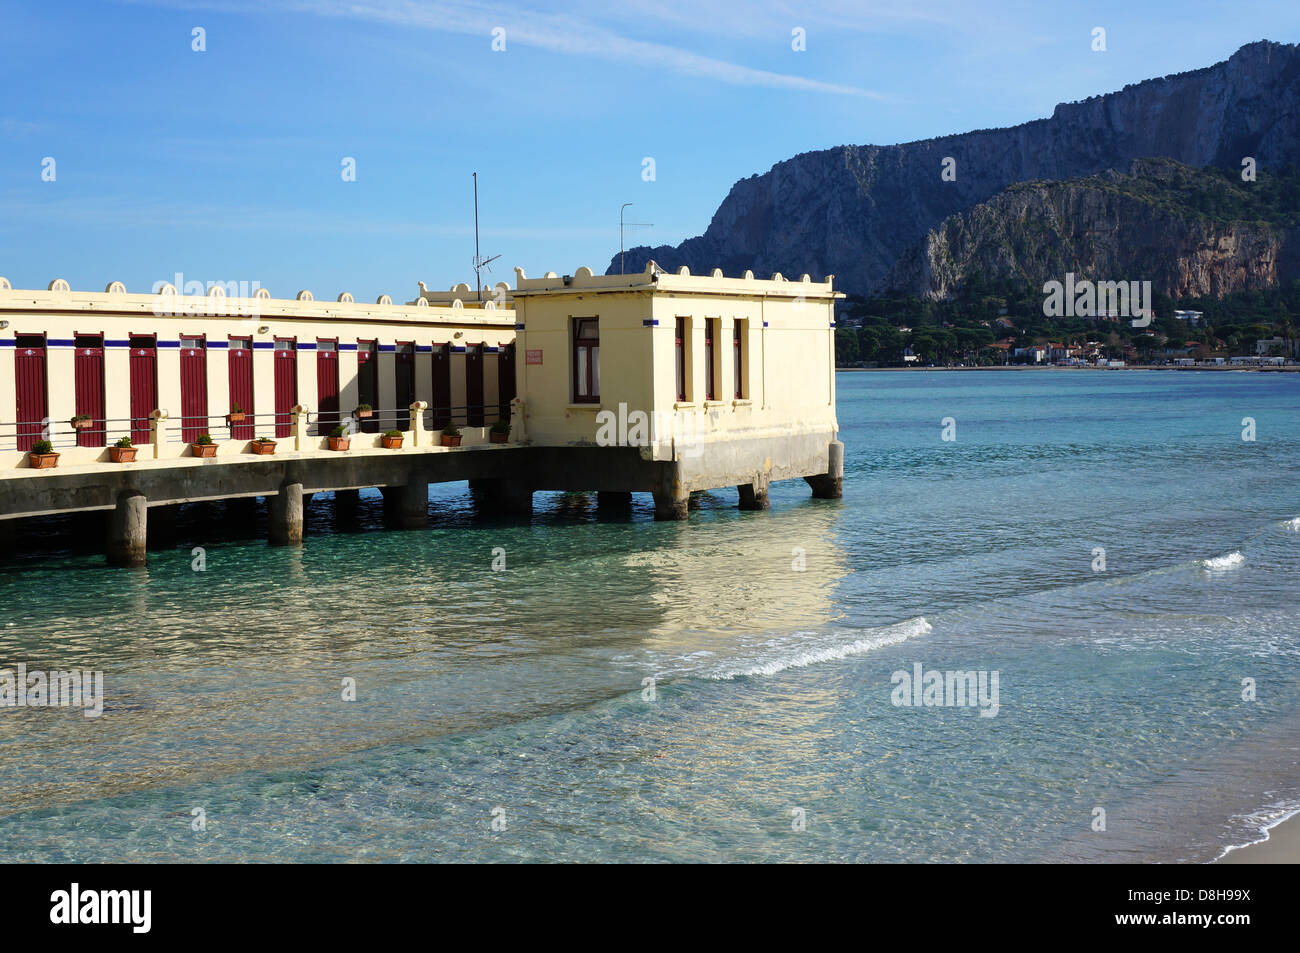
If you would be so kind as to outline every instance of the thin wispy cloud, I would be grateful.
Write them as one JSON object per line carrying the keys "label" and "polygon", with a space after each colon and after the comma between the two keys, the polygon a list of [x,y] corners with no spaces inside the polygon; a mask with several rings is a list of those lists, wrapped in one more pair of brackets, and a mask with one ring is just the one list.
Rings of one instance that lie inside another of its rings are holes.
{"label": "thin wispy cloud", "polygon": [[780,72],[753,68],[665,43],[634,38],[596,22],[595,18],[545,12],[519,6],[456,2],[417,3],[412,0],[285,0],[279,3],[221,2],[217,0],[138,0],[148,4],[199,10],[205,9],[236,13],[259,14],[275,11],[298,13],[326,18],[359,20],[433,32],[481,37],[486,49],[495,28],[505,29],[507,45],[530,47],[566,56],[594,59],[625,65],[630,64],[738,86],[751,86],[857,97],[883,101],[893,98],[877,91]]}

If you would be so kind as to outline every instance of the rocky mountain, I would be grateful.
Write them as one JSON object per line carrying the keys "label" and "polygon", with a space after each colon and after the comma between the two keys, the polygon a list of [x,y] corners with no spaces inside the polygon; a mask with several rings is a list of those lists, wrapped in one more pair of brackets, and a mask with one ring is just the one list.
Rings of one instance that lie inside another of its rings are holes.
{"label": "rocky mountain", "polygon": [[1137,159],[1127,172],[1111,171],[1062,182],[1033,182],[1012,185],[990,200],[946,219],[899,259],[886,282],[888,287],[934,299],[948,297],[973,276],[1021,279],[1035,287],[1049,280],[1065,281],[1066,272],[1095,280],[1151,280],[1153,289],[1177,298],[1211,296],[1272,287],[1300,277],[1300,178],[1292,173],[1245,184],[1236,173],[1192,169],[1170,159]]}
{"label": "rocky mountain", "polygon": [[[627,251],[626,270],[639,271],[650,257],[669,270],[686,264],[696,274],[717,266],[732,275],[751,267],[760,276],[777,270],[786,274],[837,275],[837,287],[856,294],[883,290],[901,257],[948,217],[987,201],[1013,183],[1080,178],[1110,169],[1128,170],[1134,158],[1166,156],[1189,166],[1240,170],[1243,157],[1254,157],[1260,169],[1300,164],[1300,46],[1262,41],[1244,46],[1225,61],[1210,67],[1131,85],[1117,92],[1055,107],[1052,117],[1004,129],[983,130],[892,146],[847,146],[801,154],[734,185],[703,234],[677,246],[639,247]],[[940,175],[945,157],[955,159],[955,181],[944,181]],[[617,272],[620,262],[615,254],[607,273]]]}

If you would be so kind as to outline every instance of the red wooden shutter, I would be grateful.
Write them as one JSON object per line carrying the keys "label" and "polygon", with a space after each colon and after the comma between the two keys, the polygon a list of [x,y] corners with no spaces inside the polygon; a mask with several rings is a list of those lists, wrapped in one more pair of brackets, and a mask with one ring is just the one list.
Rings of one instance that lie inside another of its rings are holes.
{"label": "red wooden shutter", "polygon": [[92,417],[91,428],[77,430],[77,445],[88,447],[103,447],[106,441],[103,334],[97,335],[77,335],[74,341],[75,346],[74,369],[76,415]]}
{"label": "red wooden shutter", "polygon": [[339,378],[337,340],[317,340],[317,396],[319,433],[328,434],[339,421]]}
{"label": "red wooden shutter", "polygon": [[207,361],[205,335],[190,336],[182,335],[180,341],[181,405],[181,426],[182,440],[192,442],[209,432],[206,367]]}
{"label": "red wooden shutter", "polygon": [[511,343],[500,348],[498,355],[498,391],[499,413],[500,419],[510,420],[510,403],[516,395],[516,382],[515,359],[516,349],[515,342]]}
{"label": "red wooden shutter", "polygon": [[483,344],[466,346],[466,352],[467,426],[480,427],[484,425],[484,387]]}
{"label": "red wooden shutter", "polygon": [[245,422],[231,423],[231,435],[233,439],[250,440],[256,436],[253,416],[255,412],[254,399],[253,350],[251,337],[229,337],[228,359],[230,412],[237,407],[245,413]]}
{"label": "red wooden shutter", "polygon": [[156,335],[135,335],[130,338],[130,395],[131,435],[133,443],[144,444],[152,439],[150,414],[158,408],[157,381]]}
{"label": "red wooden shutter", "polygon": [[292,409],[297,403],[296,338],[283,339],[277,338],[274,345],[275,433],[275,437],[289,437],[292,433]]}
{"label": "red wooden shutter", "polygon": [[37,440],[45,439],[48,413],[46,363],[46,343],[43,335],[23,335],[16,338],[15,345],[15,362],[17,449],[27,451]]}

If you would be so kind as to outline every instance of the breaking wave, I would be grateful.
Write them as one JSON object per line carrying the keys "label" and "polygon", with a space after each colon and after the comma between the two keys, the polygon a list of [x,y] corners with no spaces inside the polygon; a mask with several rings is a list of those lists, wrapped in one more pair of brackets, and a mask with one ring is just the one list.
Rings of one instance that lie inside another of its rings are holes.
{"label": "breaking wave", "polygon": [[867,631],[871,634],[846,643],[829,644],[810,633],[796,633],[772,639],[762,646],[757,658],[742,659],[730,659],[714,668],[695,673],[699,677],[717,680],[773,675],[785,670],[841,659],[905,641],[932,632],[932,627],[923,616]]}
{"label": "breaking wave", "polygon": [[1239,566],[1245,562],[1245,557],[1239,550],[1224,555],[1202,560],[1201,564],[1203,568],[1213,571],[1221,571]]}

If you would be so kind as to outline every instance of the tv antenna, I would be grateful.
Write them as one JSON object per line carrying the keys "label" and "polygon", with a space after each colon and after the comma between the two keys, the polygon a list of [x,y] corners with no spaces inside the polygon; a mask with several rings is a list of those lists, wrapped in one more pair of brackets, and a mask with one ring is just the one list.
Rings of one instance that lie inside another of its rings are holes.
{"label": "tv antenna", "polygon": [[484,259],[480,256],[479,245],[478,205],[477,192],[477,172],[473,172],[474,192],[475,238],[475,253],[473,261],[473,265],[475,272],[475,283],[478,301],[482,302],[482,286],[480,272],[484,267],[491,273],[490,263],[502,257],[497,255]]}
{"label": "tv antenna", "polygon": [[624,227],[653,227],[653,223],[637,223],[633,222],[629,223],[624,223],[624,210],[635,203],[623,203],[620,208],[620,274],[624,274]]}

